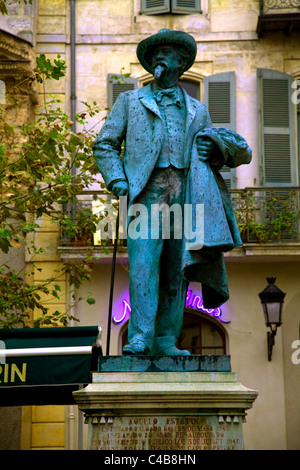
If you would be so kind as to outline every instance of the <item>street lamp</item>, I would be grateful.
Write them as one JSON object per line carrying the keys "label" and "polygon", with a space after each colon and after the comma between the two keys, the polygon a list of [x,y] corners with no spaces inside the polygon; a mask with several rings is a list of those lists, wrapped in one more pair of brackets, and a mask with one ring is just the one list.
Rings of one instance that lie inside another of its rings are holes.
{"label": "street lamp", "polygon": [[267,334],[268,348],[268,359],[270,362],[272,355],[272,349],[275,343],[275,338],[277,329],[281,324],[282,312],[282,308],[284,300],[286,294],[281,291],[275,284],[276,279],[275,277],[267,278],[268,284],[266,288],[262,292],[258,294],[261,300],[265,321],[266,326],[270,328]]}

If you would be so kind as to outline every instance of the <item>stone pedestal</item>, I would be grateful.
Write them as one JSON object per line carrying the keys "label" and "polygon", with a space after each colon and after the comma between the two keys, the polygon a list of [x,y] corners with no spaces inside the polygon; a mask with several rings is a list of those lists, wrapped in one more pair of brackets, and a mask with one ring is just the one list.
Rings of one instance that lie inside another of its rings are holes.
{"label": "stone pedestal", "polygon": [[248,389],[238,382],[235,374],[230,371],[230,360],[228,356],[135,357],[120,356],[100,358],[98,372],[93,373],[93,381],[85,388],[74,393],[74,398],[85,415],[89,427],[88,436],[88,450],[183,450],[187,451],[206,450],[240,450],[244,448],[243,433],[243,424],[247,410],[251,407],[257,395],[256,391]]}

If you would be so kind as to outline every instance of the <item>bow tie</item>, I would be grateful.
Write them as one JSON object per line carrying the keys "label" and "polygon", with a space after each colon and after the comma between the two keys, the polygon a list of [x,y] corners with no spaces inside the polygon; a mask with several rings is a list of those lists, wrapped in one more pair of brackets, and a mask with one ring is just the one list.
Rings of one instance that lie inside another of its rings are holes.
{"label": "bow tie", "polygon": [[171,99],[173,103],[174,104],[180,107],[182,107],[182,104],[180,100],[179,95],[178,89],[174,88],[170,88],[172,89],[164,89],[156,90],[154,93],[154,97],[158,104],[160,104],[164,96],[165,96]]}

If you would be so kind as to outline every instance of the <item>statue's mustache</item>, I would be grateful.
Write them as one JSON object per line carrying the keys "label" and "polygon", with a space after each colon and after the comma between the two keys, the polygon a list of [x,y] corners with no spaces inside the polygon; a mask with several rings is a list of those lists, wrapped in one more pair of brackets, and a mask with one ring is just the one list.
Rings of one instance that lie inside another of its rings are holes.
{"label": "statue's mustache", "polygon": [[163,65],[159,64],[156,67],[155,65],[154,71],[154,75],[155,79],[159,79],[164,71],[165,69],[165,67]]}

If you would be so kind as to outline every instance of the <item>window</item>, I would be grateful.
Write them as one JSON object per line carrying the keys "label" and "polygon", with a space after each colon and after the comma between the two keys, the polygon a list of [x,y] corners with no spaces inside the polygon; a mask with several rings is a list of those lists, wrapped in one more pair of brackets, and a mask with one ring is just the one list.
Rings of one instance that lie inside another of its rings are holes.
{"label": "window", "polygon": [[200,13],[200,0],[141,0],[141,12],[150,15],[155,15],[168,13],[175,14],[187,14]]}
{"label": "window", "polygon": [[[204,97],[203,99],[209,111],[212,122],[215,127],[223,127],[236,131],[236,115],[235,92],[235,72],[225,72],[205,77],[203,81],[204,87]],[[226,184],[229,189],[233,189],[236,184],[236,170],[228,167],[224,166],[220,172],[225,181]]]}
{"label": "window", "polygon": [[[200,82],[184,78],[179,78],[179,85],[193,98],[200,100]],[[149,80],[146,81],[141,85],[145,86],[154,81],[153,77]]]}
{"label": "window", "polygon": [[[226,354],[226,335],[222,328],[215,322],[198,314],[193,314],[191,309],[187,309],[184,316],[183,326],[181,334],[177,344],[178,349],[185,349],[189,350],[191,354],[200,355],[204,355],[208,354],[215,355],[222,355]],[[127,341],[128,335],[127,324],[125,330],[122,335],[122,344],[121,346],[122,350]]]}
{"label": "window", "polygon": [[215,323],[209,319],[197,314],[189,313],[185,312],[182,331],[177,346],[181,349],[185,349],[189,350],[191,354],[202,355],[210,354],[215,355],[222,355],[226,354],[226,339],[224,331]]}
{"label": "window", "polygon": [[300,128],[300,77],[299,77],[294,80],[293,85],[293,90],[292,99],[293,103],[296,107],[296,120],[297,138],[297,142],[298,164],[298,186],[300,182]]}
{"label": "window", "polygon": [[291,94],[293,91],[292,85],[293,77],[287,74],[278,71],[265,69],[258,69],[257,73],[258,81],[258,114],[259,131],[260,173],[260,181],[263,186],[292,186],[296,185],[296,167],[295,144],[294,134],[295,130],[294,107]]}
{"label": "window", "polygon": [[179,81],[179,85],[193,98],[200,100],[200,84],[201,83],[186,79],[180,79]]}
{"label": "window", "polygon": [[[234,130],[236,129],[235,83],[235,72],[225,72],[209,76],[204,78],[203,82],[204,88],[203,99],[208,108],[212,121],[215,127],[223,127]],[[138,80],[133,78],[128,78],[116,79],[114,74],[108,74],[108,107],[113,105],[117,97],[121,92],[138,88]],[[200,82],[188,79],[183,76],[179,83],[189,95],[196,99],[200,100]],[[228,167],[224,166],[220,172],[223,177],[228,188],[233,189],[236,185],[236,170]],[[154,79],[152,77],[150,80],[143,83],[144,87]]]}
{"label": "window", "polygon": [[[138,89],[138,79],[132,78],[121,77],[120,79],[116,78],[118,74],[108,74],[108,83],[107,90],[108,94],[107,98],[108,102],[108,107],[112,107],[120,93],[130,90]],[[200,83],[191,80],[181,79],[179,83],[185,90],[189,95],[196,99],[200,100]],[[143,83],[143,86],[145,86],[152,82],[153,78],[152,79]]]}
{"label": "window", "polygon": [[138,88],[138,80],[134,78],[128,77],[124,77],[116,78],[119,74],[108,74],[108,79],[107,90],[108,94],[107,99],[108,103],[108,107],[112,107],[114,104],[119,94],[126,91],[131,90]]}

